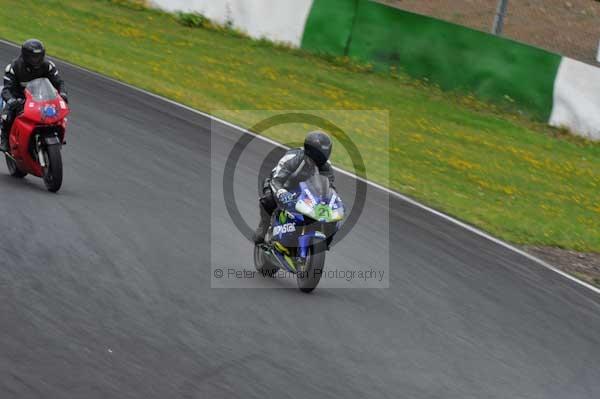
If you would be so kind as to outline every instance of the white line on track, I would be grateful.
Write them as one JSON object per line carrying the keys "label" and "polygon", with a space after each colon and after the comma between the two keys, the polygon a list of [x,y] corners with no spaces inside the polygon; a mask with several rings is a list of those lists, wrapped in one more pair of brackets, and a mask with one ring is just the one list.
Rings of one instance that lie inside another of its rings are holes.
{"label": "white line on track", "polygon": [[[439,211],[429,207],[409,197],[337,167],[333,168],[340,173],[363,182],[373,187],[383,191],[399,199],[435,215],[461,227],[477,235],[495,243],[520,255],[578,284],[591,290],[596,293],[600,294],[600,289],[590,284],[564,272],[548,263],[510,244],[490,235],[483,231]],[[286,149],[289,148],[280,143],[214,116],[162,96],[134,86],[80,66],[58,59],[62,62],[72,67],[93,75],[124,86],[137,91],[200,115],[243,133],[251,135],[256,138],[273,145]],[[1,43],[17,48],[21,47],[16,44],[0,38]]]}

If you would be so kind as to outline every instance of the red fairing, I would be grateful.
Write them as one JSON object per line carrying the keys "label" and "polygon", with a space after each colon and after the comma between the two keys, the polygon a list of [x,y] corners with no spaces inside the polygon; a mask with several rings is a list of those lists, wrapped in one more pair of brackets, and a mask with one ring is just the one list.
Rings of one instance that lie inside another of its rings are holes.
{"label": "red fairing", "polygon": [[10,152],[20,169],[36,176],[41,177],[43,173],[42,169],[39,163],[32,157],[31,150],[32,137],[37,130],[51,130],[56,132],[63,143],[65,138],[67,123],[67,117],[70,111],[68,106],[64,100],[58,95],[54,99],[43,101],[36,101],[28,90],[25,90],[26,98],[23,111],[15,120],[12,127],[9,140],[10,148]]}
{"label": "red fairing", "polygon": [[[26,97],[26,101],[23,114],[21,116],[22,118],[39,125],[49,125],[60,124],[66,117],[69,113],[69,109],[65,101],[59,96],[54,100],[42,101],[36,102],[28,91],[25,91]],[[47,116],[42,111],[47,107],[54,107],[57,112],[55,116]]]}

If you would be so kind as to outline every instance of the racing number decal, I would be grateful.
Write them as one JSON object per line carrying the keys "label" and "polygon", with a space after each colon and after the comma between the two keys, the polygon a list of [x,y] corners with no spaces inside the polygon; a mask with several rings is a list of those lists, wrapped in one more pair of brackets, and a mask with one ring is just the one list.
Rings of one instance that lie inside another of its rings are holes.
{"label": "racing number decal", "polygon": [[318,219],[319,220],[324,221],[322,220],[327,221],[331,219],[332,215],[331,209],[328,205],[320,204],[316,206],[315,207],[315,214]]}

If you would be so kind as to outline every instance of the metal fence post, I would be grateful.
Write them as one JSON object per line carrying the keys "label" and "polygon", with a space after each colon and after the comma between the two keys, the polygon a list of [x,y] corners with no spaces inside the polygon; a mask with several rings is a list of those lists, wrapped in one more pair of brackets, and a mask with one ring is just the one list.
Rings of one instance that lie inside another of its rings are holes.
{"label": "metal fence post", "polygon": [[506,15],[508,6],[508,0],[499,0],[497,8],[497,12],[495,17],[493,26],[492,33],[496,35],[501,35],[503,30],[504,23],[504,19]]}

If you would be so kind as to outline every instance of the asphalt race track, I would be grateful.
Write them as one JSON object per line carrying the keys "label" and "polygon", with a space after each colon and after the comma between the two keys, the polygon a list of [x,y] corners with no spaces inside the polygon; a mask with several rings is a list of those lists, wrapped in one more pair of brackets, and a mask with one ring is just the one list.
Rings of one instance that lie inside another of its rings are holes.
{"label": "asphalt race track", "polygon": [[[68,143],[63,152],[65,175],[63,187],[57,195],[46,192],[41,179],[29,177],[21,181],[9,177],[2,160],[0,184],[0,398],[478,398],[600,398],[600,296],[526,258],[379,190],[370,189],[365,208],[370,223],[361,223],[329,254],[331,262],[365,261],[389,257],[389,289],[347,289],[319,288],[310,296],[293,289],[211,289],[211,237],[226,237],[232,258],[246,258],[251,266],[252,248],[231,223],[213,223],[222,216],[211,214],[211,202],[219,193],[211,192],[211,172],[222,157],[210,153],[241,136],[231,128],[218,125],[210,140],[210,119],[95,75],[58,62],[68,85],[72,107]],[[240,166],[237,172],[249,184],[235,186],[242,210],[252,212],[249,223],[256,222],[256,168]],[[16,49],[1,44],[0,59],[4,65],[17,53]],[[264,279],[255,283],[266,287],[287,285],[284,281]],[[342,191],[356,183],[342,175],[337,180]]]}

